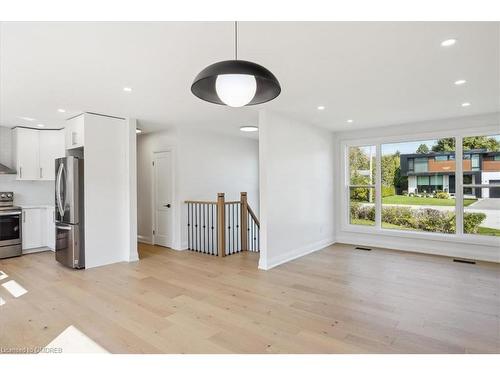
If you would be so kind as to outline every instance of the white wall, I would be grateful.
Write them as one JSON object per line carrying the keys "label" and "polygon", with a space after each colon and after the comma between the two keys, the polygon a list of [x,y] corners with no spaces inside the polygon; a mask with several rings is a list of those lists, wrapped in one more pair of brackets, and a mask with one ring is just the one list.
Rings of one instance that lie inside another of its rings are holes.
{"label": "white wall", "polygon": [[125,120],[89,114],[84,114],[85,118],[84,176],[85,202],[85,242],[86,268],[90,268],[118,262],[138,259],[133,250],[136,242],[130,243],[130,233],[135,231],[135,217],[131,218],[131,195],[136,192],[130,189],[136,184],[134,171],[130,171],[131,163],[135,168],[135,128],[129,129],[135,123]]}
{"label": "white wall", "polygon": [[172,208],[174,212],[173,248],[178,250],[187,248],[187,207],[184,203],[185,200],[216,200],[218,192],[225,192],[227,200],[237,200],[241,191],[248,192],[249,204],[258,211],[258,141],[254,139],[214,132],[209,130],[189,128],[183,128],[145,134],[138,137],[137,155],[138,169],[138,239],[145,242],[152,242],[152,165],[153,153],[169,150],[173,151],[174,165],[174,191],[175,197]]}
{"label": "white wall", "polygon": [[259,160],[260,172],[261,252],[259,268],[268,269],[282,263],[320,249],[334,242],[334,141],[332,132],[304,123],[298,122],[269,111],[261,111],[259,118]]}
{"label": "white wall", "polygon": [[[345,190],[343,178],[339,177],[337,181],[337,189],[336,231],[336,242],[381,247],[441,255],[499,262],[500,258],[500,239],[487,236],[466,236],[469,238],[462,238],[431,233],[407,233],[399,234],[394,231],[371,228],[350,228],[346,223],[347,219],[345,203]],[[342,142],[353,141],[369,144],[376,141],[391,142],[403,142],[407,140],[424,140],[450,136],[450,132],[463,135],[498,134],[500,121],[498,113],[406,124],[336,133],[336,169],[340,177],[343,171],[342,158]]]}

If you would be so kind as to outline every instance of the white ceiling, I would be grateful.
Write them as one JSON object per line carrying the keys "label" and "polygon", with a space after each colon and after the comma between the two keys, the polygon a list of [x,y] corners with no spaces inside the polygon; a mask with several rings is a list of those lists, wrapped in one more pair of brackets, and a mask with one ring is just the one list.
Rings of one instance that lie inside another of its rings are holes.
{"label": "white ceiling", "polygon": [[[395,22],[244,22],[239,25],[239,57],[265,65],[279,78],[283,91],[276,100],[260,106],[236,109],[205,103],[190,94],[190,86],[195,75],[208,64],[233,57],[233,24],[229,22],[166,22],[162,23],[2,23],[0,38],[0,124],[7,126],[44,124],[48,127],[58,127],[66,117],[86,111],[138,118],[143,129],[149,131],[164,129],[173,125],[203,127],[238,133],[239,126],[257,123],[257,110],[264,107],[280,111],[296,118],[336,130],[354,129],[499,111],[500,23],[458,22]],[[442,48],[439,43],[446,38],[456,38],[459,42],[454,47]],[[468,82],[462,86],[454,86],[453,81],[464,78]],[[18,117],[34,117],[36,122],[28,122]],[[471,102],[471,107],[461,108],[461,102]],[[133,87],[130,93],[122,91],[123,86]],[[317,111],[317,105],[325,105],[325,111]],[[57,113],[58,108],[66,109],[67,113]],[[353,124],[347,124],[346,119],[354,119]]]}

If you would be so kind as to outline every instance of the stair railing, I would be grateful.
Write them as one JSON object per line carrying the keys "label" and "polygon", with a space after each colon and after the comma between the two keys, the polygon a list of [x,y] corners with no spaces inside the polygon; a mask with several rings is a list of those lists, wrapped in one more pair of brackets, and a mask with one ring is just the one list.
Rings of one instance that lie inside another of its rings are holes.
{"label": "stair railing", "polygon": [[187,217],[188,245],[188,249],[194,251],[223,257],[245,251],[259,252],[260,242],[259,230],[260,224],[258,219],[248,203],[246,192],[241,192],[239,201],[225,201],[225,193],[218,193],[217,201],[186,201],[188,214]]}

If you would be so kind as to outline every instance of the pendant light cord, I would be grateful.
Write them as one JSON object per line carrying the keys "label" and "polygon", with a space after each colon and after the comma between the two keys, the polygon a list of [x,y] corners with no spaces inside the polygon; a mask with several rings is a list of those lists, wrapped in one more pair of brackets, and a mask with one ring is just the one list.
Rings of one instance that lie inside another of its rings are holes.
{"label": "pendant light cord", "polygon": [[238,60],[238,26],[237,21],[234,22],[235,34],[235,60]]}

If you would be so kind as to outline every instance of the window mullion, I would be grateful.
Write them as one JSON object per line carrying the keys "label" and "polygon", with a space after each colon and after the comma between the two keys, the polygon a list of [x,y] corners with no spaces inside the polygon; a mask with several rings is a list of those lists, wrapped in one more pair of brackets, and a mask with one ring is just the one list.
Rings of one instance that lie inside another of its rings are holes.
{"label": "window mullion", "polygon": [[381,178],[381,145],[380,143],[376,145],[376,155],[375,178],[375,228],[381,229],[382,205],[382,192],[381,185],[382,187]]}
{"label": "window mullion", "polygon": [[455,139],[456,146],[455,147],[455,160],[456,164],[455,171],[455,181],[456,185],[455,194],[455,209],[456,231],[457,235],[463,235],[463,217],[464,213],[463,190],[463,137],[458,135]]}

